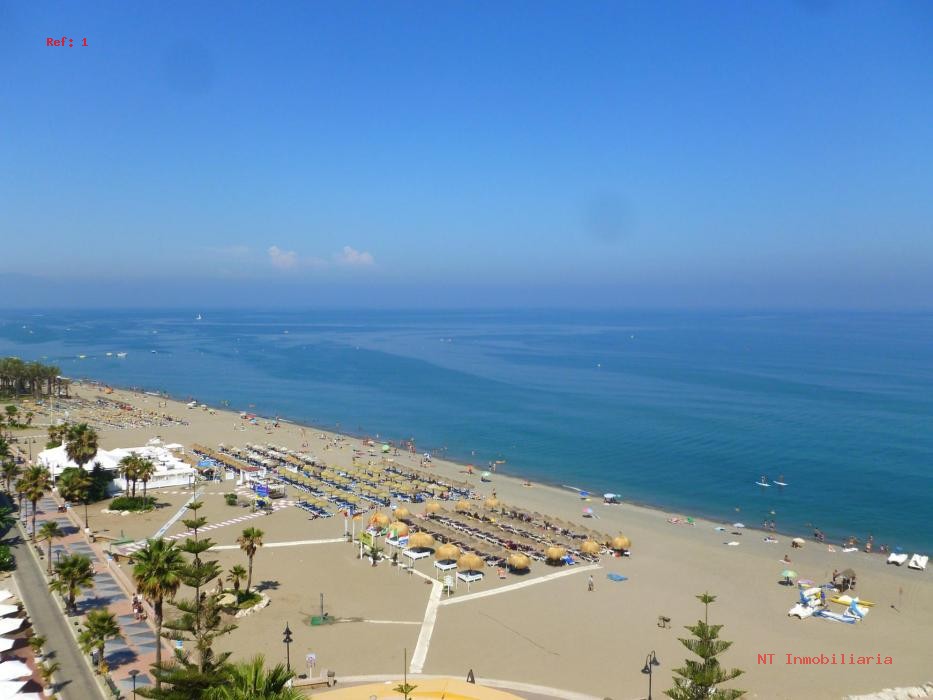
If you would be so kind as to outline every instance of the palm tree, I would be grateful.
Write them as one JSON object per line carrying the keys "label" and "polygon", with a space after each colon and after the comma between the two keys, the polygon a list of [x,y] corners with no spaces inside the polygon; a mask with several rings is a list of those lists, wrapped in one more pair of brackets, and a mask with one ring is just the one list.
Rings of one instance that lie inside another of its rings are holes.
{"label": "palm tree", "polygon": [[132,488],[131,497],[135,498],[136,483],[139,477],[139,473],[141,466],[142,459],[137,455],[132,453],[122,458],[119,462],[120,468],[120,473],[127,485],[132,481]]}
{"label": "palm tree", "polygon": [[246,554],[248,558],[248,569],[246,590],[246,594],[250,593],[253,567],[253,559],[256,553],[263,543],[262,539],[264,532],[257,528],[250,527],[243,530],[242,535],[237,541],[241,548]]}
{"label": "palm tree", "polygon": [[56,482],[59,493],[65,500],[81,502],[84,506],[85,522],[85,529],[89,529],[89,524],[87,508],[90,497],[90,493],[93,481],[91,476],[82,468],[70,468],[63,471]]}
{"label": "palm tree", "polygon": [[241,565],[238,564],[231,567],[226,578],[228,582],[232,583],[234,592],[237,594],[239,593],[240,583],[243,580],[247,578],[247,570]]}
{"label": "palm tree", "polygon": [[120,636],[121,630],[114,615],[106,609],[102,608],[90,611],[87,615],[84,628],[80,633],[78,639],[81,651],[90,655],[95,649],[98,653],[98,673],[102,674],[104,670],[104,653],[106,641]]}
{"label": "palm tree", "polygon": [[288,682],[296,674],[287,670],[284,665],[278,664],[270,670],[265,669],[263,655],[258,655],[247,661],[230,665],[226,682],[208,689],[204,696],[205,700],[299,700],[305,696],[300,690],[289,687]]}
{"label": "palm tree", "polygon": [[56,521],[49,520],[43,523],[38,532],[38,537],[39,541],[48,540],[48,556],[47,571],[50,576],[52,573],[52,545],[54,539],[63,537],[65,534]]}
{"label": "palm tree", "polygon": [[[95,458],[98,451],[98,434],[85,423],[75,425],[69,425],[63,430],[61,435],[64,440],[66,453],[69,459],[81,468]],[[51,438],[52,432],[52,427],[49,431]]]}
{"label": "palm tree", "polygon": [[12,486],[19,476],[21,471],[18,465],[11,458],[2,456],[2,450],[0,450],[0,476],[4,480],[7,493],[12,495]]}
{"label": "palm tree", "polygon": [[35,540],[36,534],[36,524],[37,504],[45,495],[50,490],[52,481],[50,473],[45,467],[37,466],[27,468],[20,479],[21,488],[21,492],[26,499],[29,500],[32,506],[32,539]]}
{"label": "palm tree", "polygon": [[50,590],[59,593],[65,600],[69,610],[74,611],[76,598],[82,589],[92,588],[94,581],[94,573],[90,558],[85,555],[70,555],[62,558],[55,567],[57,577],[49,584]]}
{"label": "palm tree", "polygon": [[0,506],[0,534],[4,533],[16,524],[16,518],[13,514],[13,508],[5,506]]}
{"label": "palm tree", "polygon": [[[161,538],[148,540],[146,546],[133,556],[133,576],[138,590],[153,605],[158,636],[161,640],[163,619],[163,602],[166,597],[174,597],[182,582],[181,577],[186,563],[181,552],[174,544]],[[156,645],[156,667],[161,668],[161,657],[162,643]],[[162,682],[157,678],[155,687],[160,688]]]}
{"label": "palm tree", "polygon": [[151,460],[143,458],[140,461],[137,467],[137,477],[143,484],[143,498],[145,498],[147,493],[147,484],[156,471],[155,466]]}

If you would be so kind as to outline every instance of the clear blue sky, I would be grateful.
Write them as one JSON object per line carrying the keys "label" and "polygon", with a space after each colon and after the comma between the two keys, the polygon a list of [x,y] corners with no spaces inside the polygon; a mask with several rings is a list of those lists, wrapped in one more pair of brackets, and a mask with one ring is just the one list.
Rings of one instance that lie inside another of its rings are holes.
{"label": "clear blue sky", "polygon": [[[933,4],[926,2],[390,2],[161,3],[0,2],[0,304],[236,304],[263,299],[279,304],[620,306],[627,307],[930,307],[933,302]],[[74,37],[75,48],[46,47],[46,37]]]}

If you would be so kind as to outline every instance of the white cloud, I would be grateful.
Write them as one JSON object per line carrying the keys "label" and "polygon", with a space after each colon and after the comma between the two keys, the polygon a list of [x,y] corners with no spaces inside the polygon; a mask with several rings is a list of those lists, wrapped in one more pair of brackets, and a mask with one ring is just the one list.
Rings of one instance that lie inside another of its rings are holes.
{"label": "white cloud", "polygon": [[292,251],[285,251],[274,245],[268,249],[269,262],[275,267],[282,269],[290,269],[295,267],[298,263],[298,257],[296,252]]}
{"label": "white cloud", "polygon": [[344,246],[341,252],[334,256],[338,264],[356,266],[370,266],[375,263],[374,258],[370,252],[361,252],[349,246]]}

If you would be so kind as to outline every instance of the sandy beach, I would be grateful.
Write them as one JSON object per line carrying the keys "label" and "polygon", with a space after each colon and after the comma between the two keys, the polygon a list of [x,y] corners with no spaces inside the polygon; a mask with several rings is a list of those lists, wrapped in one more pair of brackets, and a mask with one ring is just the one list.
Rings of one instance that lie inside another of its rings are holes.
{"label": "sandy beach", "polygon": [[[809,539],[803,549],[792,549],[789,536],[776,535],[777,543],[765,542],[766,533],[698,519],[691,525],[669,523],[672,514],[628,504],[606,505],[599,499],[584,502],[576,492],[512,479],[505,463],[487,484],[454,463],[434,458],[430,471],[444,477],[468,481],[485,497],[494,490],[502,502],[610,533],[623,533],[633,540],[631,558],[601,557],[597,568],[534,566],[529,576],[500,580],[487,568],[485,580],[431,604],[431,587],[421,576],[405,574],[385,561],[375,568],[357,558],[357,548],[341,540],[344,519],[311,520],[305,511],[288,506],[244,523],[223,524],[246,511],[225,504],[222,494],[236,488],[233,481],[203,485],[204,515],[217,527],[207,533],[218,545],[216,557],[224,568],[246,561],[234,542],[244,526],[261,527],[266,545],[257,553],[255,579],[271,601],[270,607],[240,621],[238,630],[217,644],[241,658],[262,649],[270,660],[285,656],[280,634],[287,621],[295,635],[290,657],[297,668],[308,651],[317,654],[318,665],[344,676],[401,673],[403,648],[411,655],[418,646],[429,606],[436,616],[423,660],[423,673],[463,677],[471,668],[480,677],[533,683],[602,698],[643,698],[648,678],[640,672],[647,654],[654,649],[661,663],[654,675],[654,694],[671,686],[671,672],[689,655],[677,638],[704,613],[695,595],[707,591],[717,596],[709,621],[724,624],[722,637],[735,643],[722,662],[746,672],[730,686],[746,689],[750,698],[834,698],[896,686],[920,685],[932,678],[923,650],[933,643],[933,587],[928,573],[886,565],[883,556],[834,551]],[[98,386],[73,386],[74,397],[125,401],[138,409],[183,419],[165,424],[152,420],[140,428],[99,424],[102,448],[139,446],[157,435],[165,441],[210,446],[268,442],[309,451],[329,465],[350,467],[358,437],[334,442],[335,434],[282,421],[276,429],[263,420],[253,426],[231,411],[189,409],[180,401],[121,390],[105,395]],[[856,625],[786,616],[798,596],[795,588],[781,585],[780,571],[788,567],[819,583],[829,580],[834,569],[854,568],[858,575],[858,595],[876,603],[867,619]],[[163,506],[147,515],[101,514],[101,503],[91,507],[90,528],[111,537],[150,538],[191,496],[185,487],[155,492]],[[328,614],[347,621],[320,627],[309,626],[310,616],[318,614],[322,592]],[[837,655],[837,664],[787,664],[788,656],[813,657]],[[418,467],[421,458],[402,451],[392,458],[401,466]],[[100,411],[70,410],[68,420],[101,419]],[[629,577],[621,583],[607,580],[609,572]],[[185,528],[177,522],[165,534],[180,534]],[[582,507],[592,507],[595,518],[583,518]],[[659,616],[670,618],[670,628],[658,626]],[[587,592],[588,575],[594,575],[595,591]],[[415,568],[433,573],[427,559]],[[871,658],[872,663],[850,664],[859,657]],[[413,505],[412,513],[422,514],[424,505]]]}

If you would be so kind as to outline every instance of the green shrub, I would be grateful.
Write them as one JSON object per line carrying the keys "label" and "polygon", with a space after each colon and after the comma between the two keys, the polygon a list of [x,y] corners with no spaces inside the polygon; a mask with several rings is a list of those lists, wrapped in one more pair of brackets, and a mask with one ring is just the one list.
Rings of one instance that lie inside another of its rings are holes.
{"label": "green shrub", "polygon": [[238,496],[234,493],[229,493],[225,495],[225,501],[227,505],[231,506],[235,506],[238,502]]}
{"label": "green shrub", "polygon": [[2,544],[4,545],[0,545],[0,571],[12,571],[15,567],[15,559],[8,545]]}
{"label": "green shrub", "polygon": [[123,496],[114,499],[111,503],[109,509],[116,511],[145,511],[152,510],[155,506],[155,498],[150,496],[144,497],[139,496],[135,497]]}
{"label": "green shrub", "polygon": [[250,608],[257,604],[262,600],[262,596],[258,593],[252,591],[248,593],[241,591],[237,593],[237,607],[242,610]]}

